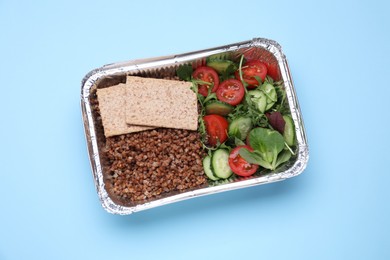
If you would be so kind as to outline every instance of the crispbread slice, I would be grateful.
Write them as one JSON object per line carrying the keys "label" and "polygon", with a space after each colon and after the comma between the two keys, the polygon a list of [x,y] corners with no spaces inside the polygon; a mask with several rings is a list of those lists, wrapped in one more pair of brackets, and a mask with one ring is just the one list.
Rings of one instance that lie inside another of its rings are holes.
{"label": "crispbread slice", "polygon": [[138,126],[130,125],[126,124],[125,115],[125,102],[126,84],[120,84],[110,87],[101,89],[97,89],[97,93],[99,105],[104,131],[106,137],[123,134],[153,129],[155,127],[142,126]]}
{"label": "crispbread slice", "polygon": [[193,130],[197,130],[198,120],[197,99],[196,95],[191,89],[191,83],[181,81],[128,76],[126,84],[126,123],[136,125],[151,126],[182,129]]}

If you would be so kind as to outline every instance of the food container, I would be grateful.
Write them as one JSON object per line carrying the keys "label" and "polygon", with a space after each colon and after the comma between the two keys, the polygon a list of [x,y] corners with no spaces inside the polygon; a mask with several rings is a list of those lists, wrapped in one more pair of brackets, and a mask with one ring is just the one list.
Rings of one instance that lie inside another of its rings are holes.
{"label": "food container", "polygon": [[[81,92],[81,106],[87,144],[93,176],[98,195],[104,209],[113,214],[125,215],[159,206],[205,195],[263,184],[279,181],[299,175],[306,167],[309,156],[308,147],[301,113],[286,58],[282,51],[281,46],[275,41],[262,38],[255,39],[214,48],[187,53],[161,57],[109,64],[88,73],[82,81]],[[125,81],[127,75],[133,75],[156,78],[174,77],[179,66],[185,64],[190,64],[195,68],[205,64],[206,58],[212,55],[223,55],[225,54],[237,57],[244,55],[251,58],[259,59],[275,68],[276,77],[283,82],[285,89],[288,103],[295,126],[296,142],[295,156],[288,162],[276,170],[262,175],[243,178],[233,178],[223,181],[211,182],[199,188],[180,192],[168,193],[159,198],[132,205],[123,205],[114,200],[106,188],[104,166],[105,157],[103,152],[105,139],[101,126],[93,110],[92,97],[96,94],[96,89],[114,85]]]}

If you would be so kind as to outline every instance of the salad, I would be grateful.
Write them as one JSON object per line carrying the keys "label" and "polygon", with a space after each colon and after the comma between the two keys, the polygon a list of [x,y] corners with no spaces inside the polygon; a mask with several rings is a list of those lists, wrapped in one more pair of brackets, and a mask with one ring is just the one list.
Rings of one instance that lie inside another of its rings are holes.
{"label": "salad", "polygon": [[276,67],[258,60],[250,60],[241,55],[238,60],[225,54],[212,56],[206,59],[206,65],[193,69],[191,65],[182,65],[177,70],[177,76],[182,80],[192,82],[192,89],[197,95],[200,109],[198,130],[201,136],[203,148],[208,152],[202,162],[205,174],[211,181],[215,181],[229,178],[234,175],[247,177],[265,170],[274,171],[293,156],[296,144],[295,129],[286,98],[286,93],[282,82],[278,81],[278,72]]}

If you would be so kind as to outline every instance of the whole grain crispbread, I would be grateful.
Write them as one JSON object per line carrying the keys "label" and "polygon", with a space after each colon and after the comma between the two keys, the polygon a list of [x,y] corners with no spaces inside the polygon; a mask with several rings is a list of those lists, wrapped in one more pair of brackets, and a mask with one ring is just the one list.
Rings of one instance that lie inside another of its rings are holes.
{"label": "whole grain crispbread", "polygon": [[193,130],[197,130],[198,122],[197,95],[191,89],[192,83],[174,80],[146,78],[131,76],[127,76],[125,96],[126,98],[125,107],[125,116],[127,124],[181,129]]}
{"label": "whole grain crispbread", "polygon": [[104,132],[106,137],[141,131],[153,129],[155,127],[142,126],[138,126],[126,124],[125,115],[125,108],[126,100],[125,102],[126,84],[120,84],[110,87],[101,89],[97,89],[97,94]]}

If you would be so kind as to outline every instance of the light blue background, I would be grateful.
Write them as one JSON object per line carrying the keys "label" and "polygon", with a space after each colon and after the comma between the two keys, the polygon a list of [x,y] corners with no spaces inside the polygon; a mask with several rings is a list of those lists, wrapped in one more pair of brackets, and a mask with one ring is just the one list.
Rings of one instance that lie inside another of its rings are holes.
{"label": "light blue background", "polygon": [[[390,190],[389,91],[390,59],[390,5],[383,1],[223,1],[213,3],[204,1],[72,1],[18,1],[0,0],[0,219],[0,260],[23,259],[390,259]],[[272,38],[280,43],[288,59],[303,114],[310,147],[310,161],[303,175],[286,181],[198,198],[125,216],[107,214],[100,205],[94,186],[84,137],[80,108],[80,82],[86,73],[107,63],[186,52],[247,40],[255,37]]]}

